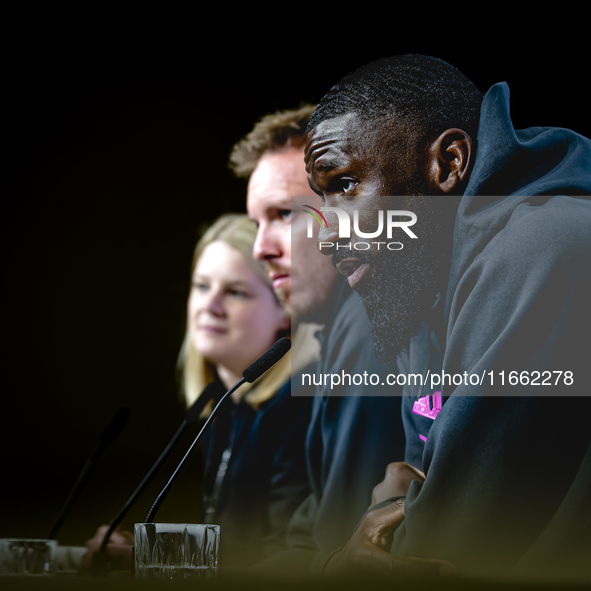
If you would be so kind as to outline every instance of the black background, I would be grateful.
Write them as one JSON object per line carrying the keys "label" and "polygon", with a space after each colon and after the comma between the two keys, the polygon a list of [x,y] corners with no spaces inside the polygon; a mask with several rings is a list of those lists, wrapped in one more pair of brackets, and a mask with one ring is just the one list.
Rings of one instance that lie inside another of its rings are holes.
{"label": "black background", "polygon": [[[118,28],[97,23],[93,16],[64,15],[64,19],[37,14],[33,23],[26,16],[7,22],[2,61],[2,175],[1,212],[3,245],[1,487],[0,536],[44,537],[105,425],[120,405],[130,407],[133,418],[118,440],[107,451],[59,537],[61,543],[80,544],[101,524],[111,520],[179,426],[183,412],[175,379],[176,356],[182,340],[190,263],[198,227],[226,211],[245,211],[245,182],[234,178],[227,167],[228,152],[262,114],[319,100],[332,84],[355,67],[382,56],[410,51],[436,55],[458,66],[484,91],[499,80],[509,82],[515,126],[546,125],[568,127],[589,136],[585,74],[580,71],[589,56],[583,40],[560,28],[527,30],[504,25],[489,33],[480,32],[451,36],[439,25],[429,32],[405,22],[364,42],[350,32],[355,20],[344,27],[319,27],[299,16],[272,24],[259,22],[230,30],[213,20],[189,20],[179,14],[172,24],[130,22]],[[196,455],[158,514],[158,521],[199,521],[200,458]],[[180,450],[124,521],[126,528],[143,519]]]}

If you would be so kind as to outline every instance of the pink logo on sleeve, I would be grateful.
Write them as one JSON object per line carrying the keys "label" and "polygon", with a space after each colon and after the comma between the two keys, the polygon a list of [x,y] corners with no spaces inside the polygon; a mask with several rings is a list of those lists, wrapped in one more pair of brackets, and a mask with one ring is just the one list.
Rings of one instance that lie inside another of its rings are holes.
{"label": "pink logo on sleeve", "polygon": [[[432,394],[433,404],[431,408],[430,401],[430,395],[425,396],[414,402],[412,412],[421,416],[435,420],[442,407],[442,400],[441,391],[437,391]],[[419,434],[420,439],[424,442],[428,439],[423,435]]]}
{"label": "pink logo on sleeve", "polygon": [[441,391],[437,391],[432,394],[433,404],[431,408],[430,401],[430,395],[425,396],[414,402],[412,413],[429,418],[433,420],[437,417],[442,407],[442,400]]}

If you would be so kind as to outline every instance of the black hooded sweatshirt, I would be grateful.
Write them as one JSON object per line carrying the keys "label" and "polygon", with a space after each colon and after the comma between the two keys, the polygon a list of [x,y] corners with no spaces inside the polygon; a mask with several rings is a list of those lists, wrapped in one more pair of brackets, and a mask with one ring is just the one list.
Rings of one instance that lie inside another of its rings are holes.
{"label": "black hooded sweatshirt", "polygon": [[405,519],[395,534],[391,553],[452,561],[462,574],[573,578],[591,576],[591,389],[589,385],[591,318],[591,141],[567,129],[538,127],[515,131],[509,117],[509,89],[504,83],[493,86],[483,99],[478,136],[476,160],[458,210],[454,230],[452,259],[446,294],[439,305],[440,323],[430,321],[424,330],[432,346],[422,337],[411,347],[407,370],[452,375],[443,386],[426,387],[419,402],[417,386],[403,402],[407,461],[426,472],[426,482],[413,481],[405,502]]}

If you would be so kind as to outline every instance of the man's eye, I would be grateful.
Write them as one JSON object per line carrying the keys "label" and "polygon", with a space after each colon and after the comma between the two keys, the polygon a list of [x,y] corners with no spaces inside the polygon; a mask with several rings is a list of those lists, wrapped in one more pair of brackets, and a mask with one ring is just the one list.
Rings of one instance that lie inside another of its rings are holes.
{"label": "man's eye", "polygon": [[227,292],[229,295],[240,298],[245,298],[248,296],[247,292],[241,290],[235,289],[229,289]]}
{"label": "man's eye", "polygon": [[353,190],[357,186],[357,182],[351,178],[343,177],[338,180],[340,191],[345,194],[346,194]]}
{"label": "man's eye", "polygon": [[278,217],[286,221],[290,220],[291,218],[292,211],[288,209],[281,209],[283,210],[278,210]]}

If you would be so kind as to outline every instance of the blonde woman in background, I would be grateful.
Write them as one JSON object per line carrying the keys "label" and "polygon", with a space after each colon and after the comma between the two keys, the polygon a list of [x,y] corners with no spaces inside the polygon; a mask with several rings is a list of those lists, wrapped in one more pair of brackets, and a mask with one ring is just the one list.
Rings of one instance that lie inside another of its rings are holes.
{"label": "blonde woman in background", "polygon": [[[253,384],[245,384],[233,393],[231,402],[221,408],[203,440],[205,469],[203,485],[203,520],[221,526],[220,566],[248,567],[284,548],[285,531],[291,515],[309,493],[304,451],[305,434],[309,419],[311,397],[291,396],[290,378],[293,351],[290,352]],[[274,292],[263,265],[251,256],[257,229],[245,214],[226,214],[219,218],[203,235],[196,247],[193,259],[190,293],[187,308],[187,330],[179,358],[183,379],[183,389],[187,405],[191,406],[209,382],[219,383],[219,397],[239,380],[244,369],[270,348],[277,339],[289,333],[290,321]],[[205,407],[204,415],[211,412],[212,403]]]}
{"label": "blonde woman in background", "polygon": [[[294,511],[309,494],[304,445],[312,398],[308,396],[291,396],[291,373],[316,360],[316,347],[306,337],[254,383],[241,386],[219,411],[202,440],[204,464],[202,520],[221,525],[220,568],[229,567],[247,568],[284,549],[286,528]],[[191,287],[187,307],[187,328],[178,363],[182,376],[182,390],[188,407],[194,403],[209,383],[215,383],[214,394],[218,399],[241,378],[243,370],[270,348],[277,339],[290,334],[290,319],[274,292],[263,265],[251,257],[257,229],[245,214],[227,214],[222,216],[205,231],[195,248],[191,272]],[[131,532],[116,530],[106,548],[114,569],[123,570],[131,568],[133,537]],[[86,544],[87,552],[82,558],[81,571],[88,570],[108,528],[104,524]],[[204,402],[203,417],[208,416],[216,399]]]}

